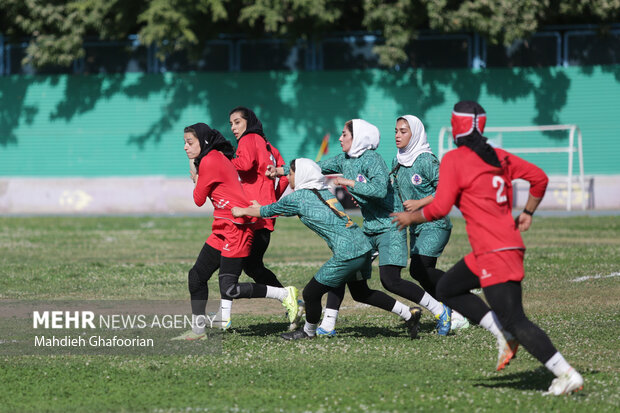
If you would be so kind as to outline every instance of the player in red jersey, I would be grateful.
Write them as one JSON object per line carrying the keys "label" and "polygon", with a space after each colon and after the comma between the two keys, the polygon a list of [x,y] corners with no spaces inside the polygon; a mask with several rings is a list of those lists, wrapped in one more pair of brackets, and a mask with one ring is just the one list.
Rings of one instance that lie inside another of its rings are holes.
{"label": "player in red jersey", "polygon": [[191,298],[193,325],[191,330],[174,339],[181,340],[196,340],[205,337],[205,311],[208,298],[208,280],[219,267],[219,285],[222,302],[221,311],[222,328],[226,329],[230,327],[230,317],[231,305],[225,307],[225,302],[230,303],[237,298],[275,298],[282,302],[290,314],[297,314],[298,309],[297,302],[298,290],[294,287],[275,287],[257,283],[238,283],[244,260],[250,253],[253,235],[253,223],[246,218],[234,218],[230,210],[234,207],[248,207],[250,203],[239,182],[237,171],[230,160],[234,152],[232,145],[216,130],[203,123],[198,123],[185,128],[184,133],[185,150],[189,159],[194,159],[198,174],[191,170],[192,179],[195,183],[193,194],[196,205],[202,206],[209,197],[214,207],[212,231],[188,275],[188,285]]}
{"label": "player in red jersey", "polygon": [[[272,204],[280,198],[288,186],[288,180],[285,176],[275,180],[266,176],[266,172],[269,165],[282,166],[285,162],[277,149],[266,138],[262,124],[253,111],[245,107],[240,106],[230,110],[229,117],[231,130],[238,142],[235,157],[230,160],[238,171],[242,186],[249,200],[255,200],[262,205]],[[254,238],[250,254],[245,260],[243,269],[255,282],[277,287],[283,287],[274,273],[265,266],[263,258],[270,242],[271,234],[274,230],[275,218],[259,218],[254,225]],[[302,300],[299,300],[299,313],[290,327],[294,331],[297,326],[297,322],[302,319],[304,309]]]}
{"label": "player in red jersey", "polygon": [[[486,120],[486,112],[477,102],[463,101],[455,104],[452,116],[452,130],[454,141],[458,148],[446,154],[440,164],[439,181],[434,201],[415,212],[393,213],[394,220],[402,228],[409,225],[435,220],[448,215],[453,205],[457,205],[464,217],[472,252],[445,273],[438,283],[436,291],[439,299],[493,333],[498,339],[499,354],[497,370],[501,370],[516,353],[519,343],[558,377],[553,381],[547,394],[559,395],[579,390],[583,387],[583,378],[558,352],[545,332],[528,319],[523,311],[521,282],[524,276],[523,261],[525,248],[520,233],[529,229],[533,214],[545,193],[548,178],[540,168],[504,150],[491,147],[482,135]],[[512,215],[512,180],[520,178],[530,182],[530,192],[525,208],[515,220]],[[482,287],[489,306],[469,290]]]}

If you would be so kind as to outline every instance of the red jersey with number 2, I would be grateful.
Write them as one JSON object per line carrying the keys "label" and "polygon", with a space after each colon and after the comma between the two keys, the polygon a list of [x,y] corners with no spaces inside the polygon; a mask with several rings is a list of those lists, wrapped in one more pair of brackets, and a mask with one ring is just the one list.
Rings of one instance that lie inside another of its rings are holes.
{"label": "red jersey with number 2", "polygon": [[443,158],[440,165],[439,180],[434,200],[421,211],[428,221],[437,219],[448,214],[454,204],[461,210],[466,222],[466,231],[475,256],[486,253],[515,249],[525,250],[525,246],[512,214],[512,180],[523,179],[530,183],[530,194],[538,198],[543,197],[549,180],[541,168],[497,147],[495,150],[503,168],[498,168],[484,162],[476,153],[466,146],[462,146],[447,153]]}

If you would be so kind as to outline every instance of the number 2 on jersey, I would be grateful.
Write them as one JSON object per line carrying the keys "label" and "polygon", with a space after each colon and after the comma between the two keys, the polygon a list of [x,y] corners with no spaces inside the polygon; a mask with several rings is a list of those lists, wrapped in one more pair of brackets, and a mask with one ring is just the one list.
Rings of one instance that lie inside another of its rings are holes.
{"label": "number 2 on jersey", "polygon": [[507,197],[504,191],[505,187],[505,182],[503,178],[499,176],[494,176],[492,180],[492,184],[493,188],[497,188],[496,196],[496,200],[498,204],[501,204],[506,202],[507,201]]}

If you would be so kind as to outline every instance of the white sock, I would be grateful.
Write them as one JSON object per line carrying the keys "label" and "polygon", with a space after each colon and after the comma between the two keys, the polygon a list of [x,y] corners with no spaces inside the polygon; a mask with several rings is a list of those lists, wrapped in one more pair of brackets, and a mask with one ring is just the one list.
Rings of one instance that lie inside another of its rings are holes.
{"label": "white sock", "polygon": [[273,298],[278,299],[281,303],[288,295],[288,291],[284,288],[269,286],[267,286],[267,289],[266,298]]}
{"label": "white sock", "polygon": [[398,315],[405,320],[410,320],[411,316],[410,308],[404,304],[398,301],[397,300],[395,304],[391,312],[392,312]]}
{"label": "white sock", "polygon": [[203,334],[205,331],[206,320],[206,316],[204,315],[200,315],[192,314],[192,331],[196,334]]}
{"label": "white sock", "polygon": [[225,326],[230,318],[231,318],[232,300],[226,300],[222,299],[221,302],[221,308],[220,306],[221,314],[221,320],[222,326]]}
{"label": "white sock", "polygon": [[336,321],[338,316],[339,310],[331,309],[326,308],[325,310],[323,319],[320,325],[320,327],[324,330],[329,332],[330,331],[334,330]]}
{"label": "white sock", "polygon": [[545,367],[547,367],[555,376],[559,377],[563,374],[567,373],[571,369],[570,365],[558,351],[545,363]]}
{"label": "white sock", "polygon": [[486,329],[494,335],[498,339],[503,336],[502,326],[497,317],[493,311],[489,311],[484,315],[479,324],[482,327]]}
{"label": "white sock", "polygon": [[313,324],[306,321],[303,329],[306,334],[307,334],[311,337],[315,336],[317,327],[317,324]]}
{"label": "white sock", "polygon": [[429,294],[425,292],[422,298],[419,303],[421,306],[429,310],[435,316],[443,314],[443,304],[435,299]]}

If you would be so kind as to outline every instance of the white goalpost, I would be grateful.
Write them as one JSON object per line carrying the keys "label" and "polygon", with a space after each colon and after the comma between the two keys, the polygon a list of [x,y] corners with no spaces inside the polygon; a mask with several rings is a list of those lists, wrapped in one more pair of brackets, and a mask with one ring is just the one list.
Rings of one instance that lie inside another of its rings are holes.
{"label": "white goalpost", "polygon": [[[565,125],[552,125],[530,126],[506,127],[485,127],[485,133],[492,132],[498,133],[496,139],[489,139],[490,143],[495,144],[512,153],[518,154],[529,153],[568,153],[568,172],[566,180],[567,184],[567,199],[566,208],[569,212],[572,208],[572,196],[574,153],[578,153],[579,170],[578,183],[583,195],[586,193],[584,172],[583,157],[582,134],[578,126],[573,124]],[[562,131],[564,130],[569,132],[568,146],[559,147],[540,147],[518,148],[503,147],[503,133],[557,131]],[[454,147],[451,133],[448,136],[447,145],[444,144],[444,138],[447,132],[451,132],[451,127],[442,127],[439,133],[438,157],[441,159],[443,155]],[[582,210],[586,210],[586,197],[581,196]],[[577,135],[576,144],[575,143],[575,134]]]}

